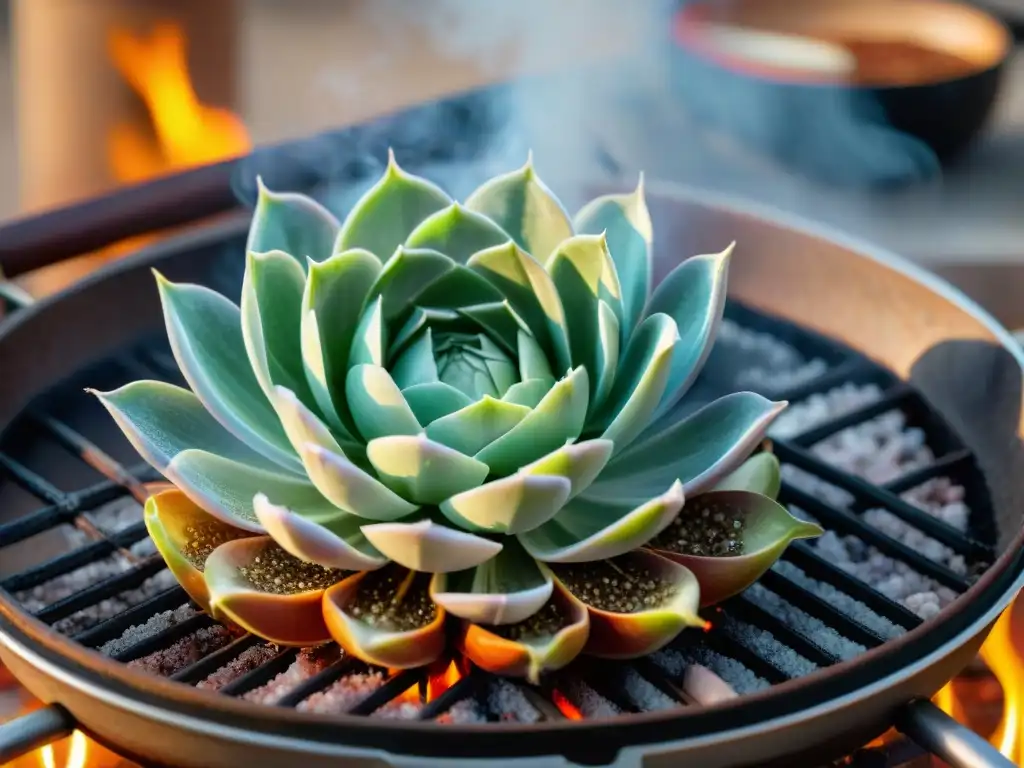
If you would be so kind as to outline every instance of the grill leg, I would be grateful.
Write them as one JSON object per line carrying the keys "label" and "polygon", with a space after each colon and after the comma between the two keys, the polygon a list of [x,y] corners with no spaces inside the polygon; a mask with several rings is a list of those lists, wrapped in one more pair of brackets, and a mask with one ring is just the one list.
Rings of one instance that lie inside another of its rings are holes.
{"label": "grill leg", "polygon": [[949,716],[928,700],[916,700],[906,707],[897,719],[896,727],[920,746],[930,751],[954,768],[1014,768],[1014,764],[1005,757],[986,740]]}
{"label": "grill leg", "polygon": [[0,725],[0,765],[4,765],[20,756],[71,734],[75,725],[73,718],[67,711],[58,705],[52,704]]}

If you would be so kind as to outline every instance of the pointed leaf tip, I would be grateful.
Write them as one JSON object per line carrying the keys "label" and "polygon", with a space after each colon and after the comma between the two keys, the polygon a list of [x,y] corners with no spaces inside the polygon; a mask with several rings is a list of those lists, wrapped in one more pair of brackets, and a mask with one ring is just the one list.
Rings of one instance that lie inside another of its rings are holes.
{"label": "pointed leaf tip", "polygon": [[[791,515],[786,508],[766,496],[746,491],[710,491],[693,499],[678,517],[676,524],[668,528],[648,545],[653,551],[691,570],[701,584],[701,606],[714,605],[745,589],[768,570],[794,540],[819,536],[824,532],[818,525],[801,520]],[[715,546],[722,553],[707,549],[706,544],[693,542],[695,520],[712,519],[719,514],[734,525],[739,522],[738,536],[718,542]],[[700,546],[701,552],[693,553],[694,546]]]}

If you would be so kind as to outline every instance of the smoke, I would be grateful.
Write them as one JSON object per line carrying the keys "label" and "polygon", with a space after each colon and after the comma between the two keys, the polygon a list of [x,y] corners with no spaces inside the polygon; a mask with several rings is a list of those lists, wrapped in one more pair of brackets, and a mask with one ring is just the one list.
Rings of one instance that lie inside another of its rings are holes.
{"label": "smoke", "polygon": [[[889,128],[872,100],[837,87],[828,100],[792,92],[780,98],[679,54],[670,43],[673,18],[681,3],[673,0],[372,0],[359,10],[359,22],[380,41],[356,70],[329,65],[309,77],[324,98],[350,104],[386,85],[382,74],[411,42],[430,45],[438,59],[465,69],[472,83],[501,83],[453,100],[431,101],[406,114],[280,147],[261,150],[239,168],[235,188],[242,200],[253,200],[255,174],[261,173],[270,187],[318,187],[321,200],[342,216],[380,171],[390,145],[403,166],[433,179],[461,199],[486,177],[521,166],[531,149],[540,173],[571,208],[580,203],[586,183],[614,177],[631,186],[638,173],[779,202],[806,213],[823,199],[817,186],[805,183],[808,176],[839,186],[859,186],[928,178],[938,169],[934,155],[922,143]],[[430,73],[410,72],[408,76],[428,80]]]}

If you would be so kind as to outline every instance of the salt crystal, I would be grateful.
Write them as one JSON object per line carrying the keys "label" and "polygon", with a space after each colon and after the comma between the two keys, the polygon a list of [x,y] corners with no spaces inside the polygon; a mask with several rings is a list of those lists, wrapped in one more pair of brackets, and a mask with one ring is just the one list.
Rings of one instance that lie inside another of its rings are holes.
{"label": "salt crystal", "polygon": [[472,724],[483,723],[487,721],[486,715],[479,702],[472,698],[458,701],[446,712],[436,719],[437,722],[447,724]]}
{"label": "salt crystal", "polygon": [[163,570],[145,581],[139,586],[85,608],[55,623],[52,628],[63,634],[74,635],[117,615],[130,608],[142,603],[177,584],[173,575],[167,570]]}
{"label": "salt crystal", "polygon": [[682,705],[670,697],[646,679],[633,668],[627,668],[623,675],[623,688],[631,703],[643,712],[678,708]]}
{"label": "salt crystal", "polygon": [[842,592],[830,584],[810,578],[798,567],[784,560],[779,560],[772,568],[841,611],[847,616],[884,639],[891,639],[905,633],[905,629],[880,616],[863,603]]}
{"label": "salt crystal", "polygon": [[261,644],[246,649],[240,654],[197,684],[197,688],[217,691],[274,658],[279,651],[275,645]]}
{"label": "salt crystal", "polygon": [[731,385],[731,389],[751,388],[760,391],[779,391],[791,388],[821,376],[827,369],[826,361],[816,358],[808,361],[797,349],[770,334],[747,329],[728,319],[724,319],[720,324],[713,353],[720,357],[724,354],[740,360],[739,368]]}
{"label": "salt crystal", "polygon": [[417,718],[422,710],[422,705],[419,701],[397,700],[393,700],[383,705],[372,713],[371,717],[388,719],[409,720],[413,720]]}
{"label": "salt crystal", "polygon": [[132,496],[124,496],[83,514],[99,529],[106,534],[115,533],[141,521],[143,517],[143,508]]}
{"label": "salt crystal", "polygon": [[156,675],[166,677],[174,674],[227,644],[233,639],[232,633],[224,626],[217,625],[201,629],[175,642],[167,648],[128,662],[128,666]]}
{"label": "salt crystal", "polygon": [[156,614],[141,624],[131,626],[123,632],[120,636],[109,641],[100,647],[100,652],[109,656],[116,656],[131,647],[163,631],[196,615],[197,611],[187,602],[175,609],[164,611]]}
{"label": "salt crystal", "polygon": [[34,587],[16,592],[14,596],[22,605],[26,611],[34,613],[49,605],[90,587],[110,577],[128,570],[131,566],[127,559],[117,552],[108,557],[94,562],[56,577]]}
{"label": "salt crystal", "polygon": [[817,665],[775,639],[771,633],[738,621],[730,616],[722,614],[717,622],[717,626],[742,645],[752,651],[789,677],[794,678],[809,674],[818,669]]}
{"label": "salt crystal", "polygon": [[313,694],[298,705],[297,710],[324,714],[340,714],[347,711],[383,685],[385,681],[381,672],[373,671],[368,673],[358,673],[346,675],[324,690]]}
{"label": "salt crystal", "polygon": [[744,593],[754,603],[780,620],[826,652],[837,658],[845,660],[859,655],[867,651],[864,646],[849,640],[821,621],[796,607],[778,595],[759,584],[754,584]]}
{"label": "salt crystal", "polygon": [[529,701],[519,687],[501,678],[497,678],[491,681],[488,687],[487,698],[487,704],[490,711],[504,721],[527,723],[533,723],[541,720],[541,714]]}
{"label": "salt crystal", "polygon": [[798,435],[840,416],[866,406],[881,399],[883,391],[875,384],[859,385],[849,382],[823,393],[812,394],[805,400],[791,404],[777,418],[768,432],[772,436],[782,438]]}
{"label": "salt crystal", "polygon": [[336,645],[322,648],[302,649],[294,660],[285,671],[280,673],[266,683],[243,694],[242,699],[266,705],[274,705],[283,697],[299,685],[322,671],[338,657],[339,652]]}

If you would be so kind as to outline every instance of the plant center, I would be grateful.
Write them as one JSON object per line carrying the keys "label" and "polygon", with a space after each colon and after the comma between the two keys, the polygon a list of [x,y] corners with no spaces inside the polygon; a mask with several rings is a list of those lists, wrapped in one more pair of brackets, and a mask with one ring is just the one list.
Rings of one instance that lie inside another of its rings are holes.
{"label": "plant center", "polygon": [[433,351],[440,381],[449,385],[462,392],[475,401],[487,396],[501,398],[510,387],[519,381],[518,368],[504,351],[483,334],[477,334],[449,332],[437,334],[434,339]]}

